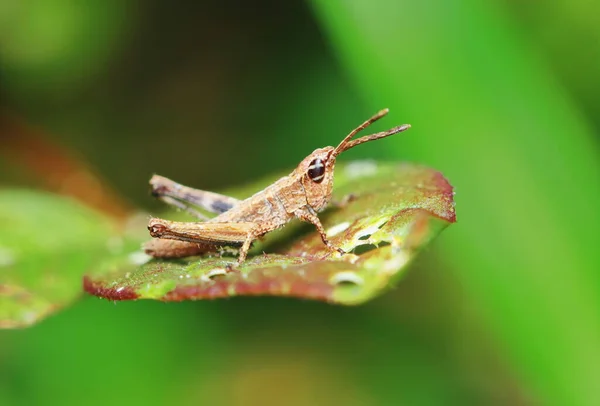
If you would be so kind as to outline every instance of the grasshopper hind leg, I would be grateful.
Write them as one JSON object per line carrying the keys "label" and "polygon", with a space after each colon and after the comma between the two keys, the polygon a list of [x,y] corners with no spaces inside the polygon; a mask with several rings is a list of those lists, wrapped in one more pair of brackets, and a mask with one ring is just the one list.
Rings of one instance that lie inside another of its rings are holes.
{"label": "grasshopper hind leg", "polygon": [[[262,234],[262,229],[260,224],[251,222],[235,222],[225,223],[203,222],[175,222],[157,218],[153,218],[149,221],[148,229],[152,237],[163,240],[172,240],[194,244],[205,249],[214,251],[226,246],[240,247],[238,259],[235,265],[239,266],[245,261],[248,252],[253,241]],[[167,244],[162,244],[160,248],[165,248]],[[176,245],[179,248],[181,244]]]}

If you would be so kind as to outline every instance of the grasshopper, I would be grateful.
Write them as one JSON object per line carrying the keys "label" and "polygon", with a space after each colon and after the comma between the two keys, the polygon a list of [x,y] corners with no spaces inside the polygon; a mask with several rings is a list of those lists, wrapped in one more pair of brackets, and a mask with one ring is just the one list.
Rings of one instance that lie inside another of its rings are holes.
{"label": "grasshopper", "polygon": [[[150,256],[165,258],[184,257],[214,250],[220,247],[239,247],[239,255],[235,265],[239,266],[244,262],[253,241],[272,231],[282,227],[294,218],[313,224],[319,233],[324,244],[332,250],[345,254],[342,249],[333,245],[327,237],[326,232],[317,214],[327,206],[331,198],[336,157],[341,153],[360,144],[379,139],[407,130],[411,126],[406,124],[352,140],[358,133],[387,114],[389,110],[383,109],[349,133],[336,148],[329,146],[317,149],[301,161],[295,170],[247,199],[241,200],[211,192],[190,188],[176,183],[162,176],[154,175],[150,181],[152,194],[166,203],[187,211],[203,221],[197,222],[175,222],[151,217],[148,227],[151,236],[160,240],[151,240],[144,248]],[[218,215],[210,219],[191,207],[196,206]]]}

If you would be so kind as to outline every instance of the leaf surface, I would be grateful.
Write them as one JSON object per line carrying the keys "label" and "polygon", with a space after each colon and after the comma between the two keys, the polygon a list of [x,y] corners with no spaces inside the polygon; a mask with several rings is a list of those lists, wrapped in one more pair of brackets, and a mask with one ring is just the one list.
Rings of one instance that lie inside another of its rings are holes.
{"label": "leaf surface", "polygon": [[105,217],[68,199],[49,194],[25,190],[0,190],[0,328],[11,328],[22,327],[32,324],[71,303],[82,293],[81,284],[82,275],[100,260],[104,260],[110,250],[110,237],[114,232],[113,224]]}
{"label": "leaf surface", "polygon": [[[244,295],[270,295],[315,299],[348,305],[362,303],[376,296],[400,278],[414,255],[443,229],[455,221],[455,214],[452,187],[439,172],[413,164],[391,164],[360,161],[337,165],[333,201],[341,202],[351,195],[350,201],[340,206],[334,205],[319,215],[331,241],[348,253],[343,255],[330,251],[322,242],[313,226],[294,221],[282,229],[267,235],[265,239],[254,246],[246,262],[233,272],[226,272],[226,266],[235,260],[235,255],[192,257],[174,260],[151,259],[142,265],[137,265],[130,255],[107,263],[85,277],[84,286],[87,292],[110,300],[151,299],[174,301],[208,299]],[[247,195],[260,189],[270,182],[266,181],[249,188]]]}

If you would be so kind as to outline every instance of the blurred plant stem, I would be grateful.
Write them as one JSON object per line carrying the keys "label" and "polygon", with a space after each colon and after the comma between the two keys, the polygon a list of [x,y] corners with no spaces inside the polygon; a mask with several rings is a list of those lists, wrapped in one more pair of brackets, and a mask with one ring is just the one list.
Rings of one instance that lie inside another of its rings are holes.
{"label": "blurred plant stem", "polygon": [[3,111],[0,115],[0,155],[13,165],[20,166],[23,170],[34,182],[38,186],[52,192],[71,197],[88,206],[100,211],[109,216],[116,219],[125,219],[133,209],[96,173],[82,160],[77,158],[74,153],[65,146],[54,142],[40,130],[34,128],[24,123],[13,115]]}
{"label": "blurred plant stem", "polygon": [[415,132],[389,154],[417,159],[442,171],[456,187],[458,225],[442,237],[445,259],[479,304],[521,377],[545,404],[600,405],[600,316],[599,252],[597,245],[597,226],[599,222],[600,178],[597,147],[593,142],[589,126],[554,78],[551,69],[535,57],[527,42],[512,25],[509,17],[495,2],[443,1],[434,3],[352,0],[344,2],[313,1],[315,11],[340,58],[374,109],[386,104],[412,124]]}

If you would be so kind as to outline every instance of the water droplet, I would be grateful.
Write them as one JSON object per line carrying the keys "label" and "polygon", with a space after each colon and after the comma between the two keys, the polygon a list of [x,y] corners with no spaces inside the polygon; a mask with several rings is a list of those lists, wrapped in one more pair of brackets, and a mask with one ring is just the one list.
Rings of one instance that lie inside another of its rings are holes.
{"label": "water droplet", "polygon": [[346,230],[350,226],[350,222],[344,222],[333,226],[328,229],[326,233],[329,238],[333,237]]}
{"label": "water droplet", "polygon": [[7,267],[15,264],[16,260],[15,256],[13,252],[7,248],[4,247],[0,247],[0,267]]}
{"label": "water droplet", "polygon": [[335,284],[348,284],[361,285],[364,283],[364,279],[360,276],[354,272],[346,271],[342,271],[344,272],[339,272],[333,275],[330,279],[330,283]]}
{"label": "water droplet", "polygon": [[216,268],[211,270],[205,274],[200,277],[204,281],[209,281],[213,278],[217,276],[223,276],[227,274],[227,270],[223,268]]}
{"label": "water droplet", "polygon": [[356,161],[348,163],[345,168],[345,173],[349,178],[353,179],[362,177],[371,176],[377,173],[378,167],[376,161],[370,160],[363,160],[361,161]]}
{"label": "water droplet", "polygon": [[152,259],[152,257],[148,255],[141,251],[137,251],[130,254],[129,254],[128,258],[131,263],[135,265],[142,265],[146,263]]}

